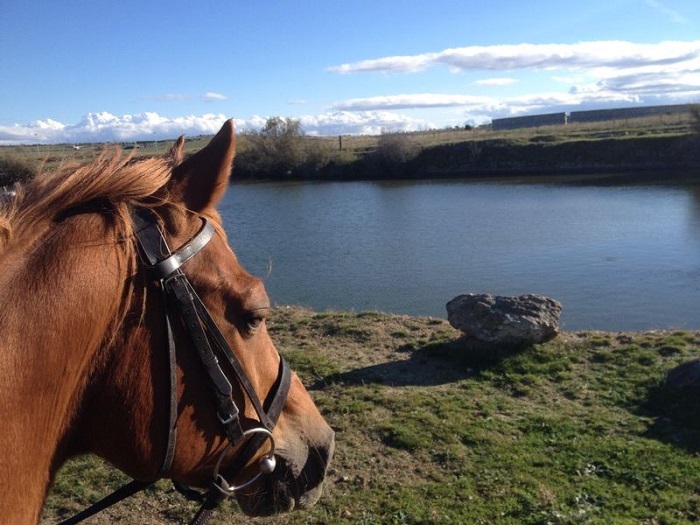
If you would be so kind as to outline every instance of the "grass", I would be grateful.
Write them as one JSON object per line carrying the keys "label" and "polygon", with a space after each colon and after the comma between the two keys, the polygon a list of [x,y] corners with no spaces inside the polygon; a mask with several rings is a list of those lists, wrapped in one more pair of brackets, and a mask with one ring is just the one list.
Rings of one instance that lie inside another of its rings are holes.
{"label": "grass", "polygon": [[[620,139],[647,137],[668,137],[688,135],[694,133],[695,119],[689,113],[599,122],[571,124],[564,126],[547,126],[511,130],[493,131],[488,128],[427,130],[400,134],[418,150],[445,145],[468,143],[478,150],[483,141],[503,141],[513,145],[545,144],[555,144],[578,141],[594,141],[610,138]],[[37,166],[43,163],[50,168],[62,162],[90,162],[107,144],[85,144],[76,149],[70,144],[51,145],[0,146],[0,157],[21,158],[23,162]],[[333,153],[333,162],[338,165],[350,164],[377,150],[381,136],[343,136],[341,141],[336,137],[318,137],[306,136],[305,140],[321,142]],[[122,147],[137,157],[164,155],[174,143],[174,140],[121,143]],[[184,151],[189,154],[198,151],[208,143],[211,136],[188,137]],[[244,132],[237,137],[237,150],[240,154],[246,150],[248,138]]]}
{"label": "grass", "polygon": [[[700,332],[677,331],[616,334],[596,332],[565,333],[552,341],[503,358],[472,357],[459,348],[458,335],[444,320],[390,315],[374,312],[314,312],[298,308],[278,308],[268,322],[279,350],[288,358],[311,392],[318,406],[337,433],[336,453],[322,499],[314,509],[252,523],[295,524],[359,523],[366,524],[470,523],[475,524],[684,524],[700,520],[700,428],[697,398],[665,390],[663,382],[667,370],[700,354]],[[105,491],[122,477],[94,458],[82,458],[64,467],[49,498],[44,524],[97,498],[96,486]],[[91,523],[132,522],[161,524],[187,521],[195,511],[163,481],[153,489],[95,519]],[[213,522],[242,523],[251,522],[229,505],[219,512]]]}

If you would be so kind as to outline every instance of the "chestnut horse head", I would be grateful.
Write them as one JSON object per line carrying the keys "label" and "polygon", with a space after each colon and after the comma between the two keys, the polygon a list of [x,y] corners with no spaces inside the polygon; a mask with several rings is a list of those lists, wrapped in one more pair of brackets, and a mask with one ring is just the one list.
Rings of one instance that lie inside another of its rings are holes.
{"label": "chestnut horse head", "polygon": [[[0,207],[0,461],[0,515],[9,523],[37,523],[44,500],[59,467],[71,456],[88,453],[99,455],[136,480],[169,478],[179,484],[207,488],[216,480],[220,490],[234,492],[245,513],[260,516],[315,504],[334,446],[334,435],[296,375],[289,375],[266,330],[265,317],[271,307],[262,283],[244,271],[227,243],[216,206],[227,186],[235,148],[233,128],[230,120],[205,148],[182,162],[184,139],[180,139],[167,158],[135,162],[105,155],[89,166],[41,174],[19,189],[13,201]],[[196,313],[194,317],[167,292],[174,279],[186,283],[179,293]],[[150,261],[147,236],[155,237],[162,255]]]}

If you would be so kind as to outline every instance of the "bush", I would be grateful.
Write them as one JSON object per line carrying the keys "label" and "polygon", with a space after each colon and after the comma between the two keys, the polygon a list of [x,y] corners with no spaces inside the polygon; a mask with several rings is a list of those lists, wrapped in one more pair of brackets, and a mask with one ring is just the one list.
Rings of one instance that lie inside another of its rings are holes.
{"label": "bush", "polygon": [[11,186],[18,182],[23,182],[32,179],[37,171],[37,166],[30,161],[20,157],[7,155],[9,156],[0,156],[0,187]]}
{"label": "bush", "polygon": [[404,133],[383,133],[378,137],[377,148],[373,156],[375,163],[375,168],[378,169],[382,177],[410,177],[414,175],[411,164],[421,151],[420,145],[415,142],[412,136]]}
{"label": "bush", "polygon": [[409,135],[401,133],[382,133],[378,141],[377,153],[380,159],[388,164],[403,164],[413,159],[418,155],[420,148],[412,139]]}
{"label": "bush", "polygon": [[330,162],[331,154],[328,146],[321,141],[305,136],[301,128],[300,120],[287,118],[273,117],[267,119],[266,124],[261,131],[248,133],[244,137],[243,145],[236,158],[237,175],[245,177],[261,175],[277,178],[282,178],[316,171]]}
{"label": "bush", "polygon": [[693,130],[696,134],[700,134],[700,105],[696,104],[690,107],[691,116],[692,116],[691,126]]}

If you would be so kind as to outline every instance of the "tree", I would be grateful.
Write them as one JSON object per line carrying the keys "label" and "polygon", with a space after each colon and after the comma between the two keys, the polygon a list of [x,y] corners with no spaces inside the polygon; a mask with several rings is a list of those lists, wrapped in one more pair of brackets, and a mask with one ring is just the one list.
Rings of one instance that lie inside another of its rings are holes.
{"label": "tree", "polygon": [[301,127],[301,122],[296,119],[277,117],[272,117],[267,119],[265,126],[259,131],[247,134],[245,138],[245,145],[235,161],[240,174],[247,175],[263,174],[267,176],[280,177],[286,177],[300,171],[317,169],[327,163],[329,157],[318,142],[306,137]]}

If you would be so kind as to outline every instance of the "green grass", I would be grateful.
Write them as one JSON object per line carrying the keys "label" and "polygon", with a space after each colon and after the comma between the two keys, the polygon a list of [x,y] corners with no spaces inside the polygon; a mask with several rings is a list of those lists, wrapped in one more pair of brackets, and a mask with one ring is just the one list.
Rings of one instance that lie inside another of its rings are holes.
{"label": "green grass", "polygon": [[[367,524],[648,524],[684,524],[700,520],[700,417],[681,417],[685,414],[698,414],[699,399],[668,391],[662,382],[668,369],[700,355],[700,332],[682,331],[634,333],[565,333],[553,341],[495,360],[463,353],[455,341],[458,335],[444,320],[369,313],[312,312],[296,308],[276,309],[269,327],[282,353],[290,359],[337,435],[337,449],[322,500],[312,510],[269,519],[274,524],[362,523]],[[94,486],[107,488],[120,477],[93,459],[83,459],[65,467],[49,499],[48,518],[96,498]],[[173,523],[192,515],[194,508],[180,500],[164,482],[134,503],[122,504],[109,519],[138,519],[145,523]],[[237,523],[249,521],[229,506],[216,519]]]}

